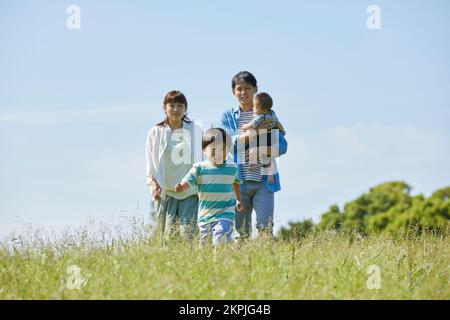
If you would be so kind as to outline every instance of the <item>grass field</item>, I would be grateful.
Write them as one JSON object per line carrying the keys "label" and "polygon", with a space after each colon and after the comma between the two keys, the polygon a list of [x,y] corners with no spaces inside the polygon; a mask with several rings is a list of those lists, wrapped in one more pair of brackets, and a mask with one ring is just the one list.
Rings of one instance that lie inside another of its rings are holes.
{"label": "grass field", "polygon": [[319,234],[310,236],[299,242],[291,242],[255,240],[239,245],[233,244],[213,250],[209,247],[200,249],[196,243],[173,242],[163,245],[156,239],[146,236],[145,227],[126,238],[94,235],[83,229],[66,233],[61,237],[55,238],[32,234],[3,241],[0,247],[0,299],[7,299],[450,299],[450,248],[448,235],[428,235],[395,238],[387,235],[381,235],[365,238],[351,237],[347,235]]}

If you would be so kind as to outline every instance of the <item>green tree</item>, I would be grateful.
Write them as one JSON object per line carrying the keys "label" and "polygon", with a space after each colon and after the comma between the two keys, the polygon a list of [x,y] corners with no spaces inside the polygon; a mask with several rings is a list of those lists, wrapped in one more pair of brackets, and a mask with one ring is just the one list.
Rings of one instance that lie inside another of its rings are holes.
{"label": "green tree", "polygon": [[450,186],[435,191],[430,197],[426,198],[422,195],[410,196],[411,186],[402,181],[391,181],[373,187],[368,192],[345,204],[342,212],[337,205],[332,205],[327,212],[323,213],[319,222],[315,227],[310,219],[299,222],[290,222],[288,228],[282,228],[280,234],[283,239],[299,239],[316,229],[321,230],[334,230],[344,232],[356,232],[364,234],[371,234],[385,231],[393,233],[401,233],[412,229],[420,231],[426,230],[443,231],[448,230],[450,218]]}
{"label": "green tree", "polygon": [[304,219],[303,221],[297,222],[289,222],[289,227],[285,228],[286,227],[282,227],[279,232],[279,237],[284,240],[295,240],[299,241],[300,240],[309,234],[314,231],[314,224],[312,220],[310,219]]}

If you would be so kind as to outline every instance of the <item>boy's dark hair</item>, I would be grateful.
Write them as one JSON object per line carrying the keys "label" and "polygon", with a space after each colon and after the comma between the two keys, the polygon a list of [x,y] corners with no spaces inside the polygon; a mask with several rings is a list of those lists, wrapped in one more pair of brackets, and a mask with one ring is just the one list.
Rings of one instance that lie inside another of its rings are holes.
{"label": "boy's dark hair", "polygon": [[[186,110],[187,112],[188,105],[187,100],[183,93],[177,90],[173,90],[168,92],[164,98],[163,105],[163,109],[169,103],[180,103],[185,104]],[[162,126],[167,123],[168,123],[168,117],[166,116],[164,120],[157,124],[157,126]],[[192,122],[185,114],[182,119],[183,121],[188,123]]]}
{"label": "boy's dark hair", "polygon": [[213,143],[217,142],[221,142],[225,144],[227,149],[228,150],[231,145],[231,138],[224,129],[220,128],[209,128],[204,134],[202,140],[202,150],[205,150],[206,147]]}
{"label": "boy's dark hair", "polygon": [[242,71],[238,73],[232,78],[232,87],[233,91],[234,89],[238,83],[243,82],[250,84],[254,87],[257,87],[257,81],[253,74],[247,71]]}
{"label": "boy's dark hair", "polygon": [[271,110],[271,109],[273,105],[273,101],[270,95],[264,92],[262,92],[255,95],[254,99],[259,101],[261,105],[262,108],[267,111]]}

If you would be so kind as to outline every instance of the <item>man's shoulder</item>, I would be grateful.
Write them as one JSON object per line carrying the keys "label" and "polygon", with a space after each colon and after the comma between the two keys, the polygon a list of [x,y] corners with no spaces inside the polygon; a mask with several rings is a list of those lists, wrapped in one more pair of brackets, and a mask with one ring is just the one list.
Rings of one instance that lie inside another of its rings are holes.
{"label": "man's shoulder", "polygon": [[239,108],[237,107],[230,107],[226,109],[222,112],[222,115],[231,115],[239,110]]}

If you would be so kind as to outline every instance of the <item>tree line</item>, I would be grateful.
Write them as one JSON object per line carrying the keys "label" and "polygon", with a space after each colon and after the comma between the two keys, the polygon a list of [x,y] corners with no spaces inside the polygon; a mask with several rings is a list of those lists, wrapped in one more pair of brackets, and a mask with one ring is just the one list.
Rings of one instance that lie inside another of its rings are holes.
{"label": "tree line", "polygon": [[411,186],[402,181],[391,181],[376,186],[352,201],[345,203],[342,210],[336,205],[330,206],[327,212],[323,213],[318,223],[314,223],[312,219],[307,219],[297,222],[290,222],[288,227],[281,228],[278,235],[281,239],[300,239],[309,234],[315,232],[324,231],[357,233],[363,236],[383,232],[395,234],[403,234],[412,230],[417,233],[426,231],[441,232],[447,232],[450,224],[450,187],[445,187],[437,190],[427,198],[421,194],[415,196],[411,195]]}

